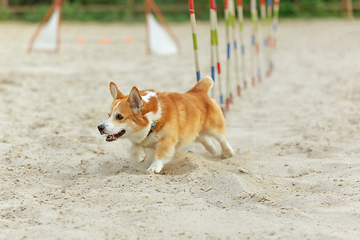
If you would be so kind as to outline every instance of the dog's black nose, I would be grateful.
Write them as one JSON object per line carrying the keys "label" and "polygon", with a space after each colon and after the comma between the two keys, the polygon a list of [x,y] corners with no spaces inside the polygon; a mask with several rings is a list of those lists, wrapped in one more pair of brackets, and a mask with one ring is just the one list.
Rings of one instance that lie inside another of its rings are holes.
{"label": "dog's black nose", "polygon": [[99,132],[102,134],[105,128],[105,126],[101,125],[99,125],[98,128]]}

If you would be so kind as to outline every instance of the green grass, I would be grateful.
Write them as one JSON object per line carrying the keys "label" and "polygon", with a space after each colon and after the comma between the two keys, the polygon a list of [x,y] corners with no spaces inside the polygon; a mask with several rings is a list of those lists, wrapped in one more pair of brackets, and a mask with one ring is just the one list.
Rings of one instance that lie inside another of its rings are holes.
{"label": "green grass", "polygon": [[[106,12],[106,13],[97,11],[87,12],[81,10],[81,5],[90,5],[99,4],[106,5],[117,4],[126,5],[128,0],[77,0],[68,4],[63,4],[62,17],[63,21],[75,21],[86,22],[90,21],[107,22],[114,22],[118,21],[127,22],[144,22],[144,13],[137,13],[131,16],[127,13],[117,12],[115,6],[113,11]],[[345,12],[342,11],[338,8],[340,0],[281,0],[280,5],[280,18],[343,18],[347,16]],[[35,4],[37,7],[35,11],[18,14],[11,14],[8,10],[0,8],[0,21],[15,20],[34,22],[40,22],[45,15],[50,6],[51,0],[12,0],[10,4],[19,6],[24,5]],[[195,1],[196,18],[199,20],[209,20],[209,14],[208,1],[202,0]],[[176,22],[189,21],[189,15],[188,11],[174,13],[165,13],[164,15],[169,22]],[[182,4],[186,5],[188,0],[154,0],[159,6],[163,5]],[[218,9],[223,9],[224,4],[224,0],[217,0]],[[218,11],[218,15],[219,19],[223,19],[224,11]],[[134,3],[140,5],[144,3],[144,0],[134,0]],[[245,18],[251,17],[249,11],[244,11]],[[354,11],[354,17],[360,17],[360,11]],[[244,1],[245,8],[249,10],[249,1]],[[360,4],[360,0],[353,0],[353,4]],[[46,4],[39,4],[39,2],[46,2]]]}

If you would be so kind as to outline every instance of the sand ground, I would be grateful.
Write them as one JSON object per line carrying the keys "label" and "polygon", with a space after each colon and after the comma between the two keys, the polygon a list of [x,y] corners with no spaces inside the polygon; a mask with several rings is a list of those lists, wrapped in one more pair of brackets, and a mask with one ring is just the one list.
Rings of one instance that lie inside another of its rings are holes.
{"label": "sand ground", "polygon": [[[272,76],[256,87],[245,91],[242,98],[237,98],[226,118],[228,140],[237,153],[233,158],[222,159],[220,155],[210,156],[200,144],[194,144],[176,156],[160,175],[150,174],[145,171],[152,161],[148,159],[140,165],[130,158],[128,140],[107,143],[95,127],[106,118],[111,99],[108,89],[109,82],[114,80],[125,94],[135,85],[142,89],[152,88],[158,91],[187,91],[195,82],[194,62],[190,23],[172,24],[183,48],[183,55],[163,57],[145,55],[145,30],[143,25],[64,23],[62,29],[62,46],[60,55],[37,53],[25,55],[27,44],[37,25],[21,23],[0,23],[0,57],[0,239],[257,239],[360,239],[360,21],[349,22],[345,20],[316,20],[312,21],[281,21],[278,34],[278,48],[274,55],[275,69]],[[199,50],[202,74],[210,75],[209,23],[198,23]],[[113,45],[98,45],[97,38],[113,38]],[[225,69],[225,39],[221,38],[222,64]],[[87,38],[88,44],[76,45],[76,38]],[[123,40],[130,37],[134,39],[134,44],[124,44]],[[250,24],[246,23],[246,36],[250,36]],[[223,22],[219,31],[224,36]],[[250,59],[247,55],[247,67],[250,68]],[[247,37],[247,50],[251,40]]]}

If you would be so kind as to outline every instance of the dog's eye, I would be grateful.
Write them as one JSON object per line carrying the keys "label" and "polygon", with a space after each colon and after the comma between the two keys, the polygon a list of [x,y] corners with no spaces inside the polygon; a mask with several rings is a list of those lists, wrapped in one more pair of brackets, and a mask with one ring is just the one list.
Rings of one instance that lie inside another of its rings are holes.
{"label": "dog's eye", "polygon": [[121,120],[123,119],[123,116],[120,114],[119,113],[116,117],[116,119],[120,121]]}

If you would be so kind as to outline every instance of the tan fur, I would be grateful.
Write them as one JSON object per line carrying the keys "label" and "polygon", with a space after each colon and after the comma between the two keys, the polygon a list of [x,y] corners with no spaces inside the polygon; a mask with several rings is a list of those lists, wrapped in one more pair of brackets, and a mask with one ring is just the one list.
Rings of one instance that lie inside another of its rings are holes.
{"label": "tan fur", "polygon": [[[208,92],[212,86],[213,82],[210,77],[205,77],[198,82],[192,89],[185,93],[157,93],[154,97],[155,92],[147,91],[139,91],[135,86],[128,96],[123,95],[117,88],[114,83],[110,83],[110,91],[114,97],[113,92],[117,92],[110,109],[109,124],[120,131],[122,125],[125,128],[130,129],[131,133],[123,135],[133,141],[134,154],[139,162],[144,155],[143,147],[155,147],[155,159],[148,170],[159,173],[163,166],[170,161],[176,149],[180,148],[194,141],[201,142],[209,152],[213,154],[216,152],[209,138],[214,137],[220,144],[223,150],[224,156],[232,156],[233,152],[225,136],[225,123],[223,115],[219,106],[208,96]],[[123,120],[117,121],[115,113],[121,113]],[[153,120],[157,124],[152,128],[153,132],[147,136],[151,128],[151,124]],[[151,95],[151,97],[145,101],[142,99]],[[139,105],[141,108],[136,115]],[[131,134],[137,137],[132,138]]]}

